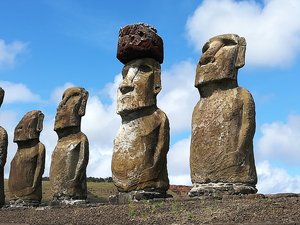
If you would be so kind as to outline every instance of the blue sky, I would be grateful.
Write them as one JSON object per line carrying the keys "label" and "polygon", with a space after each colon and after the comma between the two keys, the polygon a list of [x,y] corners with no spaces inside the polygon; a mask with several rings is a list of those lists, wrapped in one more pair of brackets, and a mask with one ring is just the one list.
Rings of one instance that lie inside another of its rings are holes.
{"label": "blue sky", "polygon": [[57,140],[56,134],[53,130],[54,116],[63,91],[70,86],[81,86],[87,89],[90,94],[86,115],[82,121],[82,129],[87,135],[90,141],[90,159],[88,169],[88,176],[111,176],[110,165],[113,139],[120,124],[120,117],[115,113],[116,89],[121,78],[120,73],[122,65],[116,58],[116,52],[119,29],[123,26],[138,22],[144,22],[155,26],[164,41],[165,60],[162,66],[162,81],[163,89],[158,97],[158,106],[168,114],[171,126],[171,146],[168,158],[168,166],[171,183],[182,184],[190,184],[189,171],[189,149],[191,114],[194,106],[199,99],[199,94],[193,86],[196,64],[201,54],[201,47],[210,37],[225,33],[235,33],[247,39],[246,65],[240,69],[238,79],[239,85],[247,89],[253,94],[256,105],[256,119],[257,125],[254,143],[256,163],[259,176],[258,188],[261,193],[288,192],[300,192],[300,127],[299,76],[300,68],[297,63],[300,58],[300,22],[297,15],[300,10],[300,1],[294,0],[235,1],[231,0],[181,0],[125,1],[34,0],[22,1],[12,0],[8,1],[0,0],[0,85],[7,92],[0,112],[0,124],[8,130],[9,137],[8,161],[4,171],[7,177],[9,172],[9,164],[18,146],[12,142],[14,128],[25,113],[34,109],[42,110],[45,114],[44,129],[41,135],[41,141],[47,146],[46,166],[44,175],[48,175],[51,155]]}

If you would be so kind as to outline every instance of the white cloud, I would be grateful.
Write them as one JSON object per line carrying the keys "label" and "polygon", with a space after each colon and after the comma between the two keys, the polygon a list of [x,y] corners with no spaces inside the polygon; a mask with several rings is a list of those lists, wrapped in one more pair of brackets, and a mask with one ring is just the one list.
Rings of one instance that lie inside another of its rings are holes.
{"label": "white cloud", "polygon": [[271,164],[267,161],[263,161],[257,165],[257,169],[258,177],[259,181],[257,186],[259,194],[260,193],[300,193],[300,176],[294,176],[290,175],[287,171],[281,168],[277,168],[270,165]]}
{"label": "white cloud", "polygon": [[248,63],[252,65],[267,66],[283,66],[291,62],[300,51],[300,20],[297,18],[300,10],[300,1],[296,0],[271,0],[265,1],[263,5],[255,1],[245,0],[241,1],[227,0],[204,0],[197,8],[192,16],[188,20],[186,26],[188,37],[195,46],[198,51],[202,48],[203,44],[210,38],[216,35],[227,33],[235,33],[246,38],[247,42],[247,51],[246,55]]}
{"label": "white cloud", "polygon": [[258,140],[257,145],[257,158],[261,160],[267,159],[272,160],[279,160],[288,164],[292,164],[299,165],[300,153],[300,116],[294,115],[290,115],[286,123],[280,122],[274,122],[270,124],[263,124],[260,129],[263,136]]}
{"label": "white cloud", "polygon": [[3,104],[7,103],[24,102],[37,102],[41,100],[40,96],[36,94],[35,94],[25,85],[21,83],[14,83],[6,81],[0,81],[0,87],[2,87],[5,91],[4,103]]}
{"label": "white cloud", "polygon": [[[300,175],[293,175],[289,174],[289,166],[299,166],[300,150],[299,152],[300,140],[300,115],[290,115],[285,123],[277,121],[269,124],[263,124],[260,128],[261,136],[258,140],[255,147],[255,157],[257,162],[256,164],[258,176],[258,189],[260,193],[299,192],[300,192]],[[276,162],[282,164],[281,168],[272,166],[270,162]]]}
{"label": "white cloud", "polygon": [[88,102],[87,107],[86,114],[83,118],[82,123],[82,131],[88,136],[90,145],[90,158],[88,167],[87,172],[88,176],[101,177],[106,177],[111,176],[111,162],[113,147],[113,141],[115,137],[117,131],[121,123],[121,120],[115,111],[115,101],[110,105],[105,106],[97,96],[91,96]]}
{"label": "white cloud", "polygon": [[111,168],[112,150],[112,146],[105,149],[103,146],[96,147],[95,145],[93,146],[90,145],[90,149],[89,162],[87,169],[87,176],[97,177],[101,177],[103,178],[111,176]]}
{"label": "white cloud", "polygon": [[191,180],[191,178],[189,174],[185,175],[169,175],[169,179],[170,185],[190,185],[190,186],[192,185]]}
{"label": "white cloud", "polygon": [[190,171],[189,161],[190,151],[190,137],[185,139],[180,140],[171,146],[171,147],[168,154],[168,171],[170,182],[171,184],[184,185],[189,185],[191,184]]}
{"label": "white cloud", "polygon": [[45,119],[43,125],[43,130],[40,135],[40,140],[45,146],[46,151],[45,170],[43,176],[49,176],[49,175],[51,160],[52,153],[56,145],[58,139],[57,136],[56,132],[54,130],[54,116],[52,115],[45,115]]}
{"label": "white cloud", "polygon": [[191,125],[192,112],[194,107],[199,99],[200,99],[198,91],[194,86],[195,72],[196,66],[192,63],[188,61],[183,61],[173,66],[169,71],[163,71],[162,76],[162,90],[158,97],[158,105],[167,115],[169,119],[170,123],[170,128],[172,132],[179,132],[190,129]]}
{"label": "white cloud", "polygon": [[61,101],[63,93],[67,88],[74,87],[75,85],[69,82],[67,83],[66,83],[62,86],[56,87],[52,93],[51,96],[51,100],[56,103],[58,104]]}
{"label": "white cloud", "polygon": [[0,39],[0,67],[5,66],[14,66],[16,59],[20,54],[25,52],[27,49],[27,45],[29,44],[19,41],[15,41],[7,45],[3,39]]}
{"label": "white cloud", "polygon": [[87,106],[86,113],[82,120],[82,129],[89,137],[91,144],[93,141],[105,146],[111,146],[115,135],[117,130],[121,123],[120,117],[116,114],[115,109],[112,105],[105,106],[97,96],[90,96]]}
{"label": "white cloud", "polygon": [[4,111],[0,109],[0,125],[5,128],[8,127],[12,127],[16,126],[17,117],[18,117],[16,112],[12,110],[8,110]]}
{"label": "white cloud", "polygon": [[7,160],[5,166],[5,177],[8,178],[9,173],[10,163],[17,149],[17,146],[14,142],[13,144],[13,139],[14,129],[17,124],[18,116],[16,112],[11,110],[7,111],[4,111],[0,109],[0,126],[1,126],[7,131],[8,135],[8,143],[7,156]]}

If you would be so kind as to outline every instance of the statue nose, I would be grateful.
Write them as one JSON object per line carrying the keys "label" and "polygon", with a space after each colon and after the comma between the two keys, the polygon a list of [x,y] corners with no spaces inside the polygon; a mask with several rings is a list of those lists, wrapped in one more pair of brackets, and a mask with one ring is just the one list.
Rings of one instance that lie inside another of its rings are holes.
{"label": "statue nose", "polygon": [[134,90],[133,81],[138,72],[138,68],[133,67],[135,68],[130,68],[127,72],[126,76],[123,80],[119,87],[119,88],[123,95],[124,94],[125,94]]}
{"label": "statue nose", "polygon": [[202,65],[200,66],[205,65],[209,63],[213,63],[215,61],[215,57],[210,55],[204,55],[206,56],[202,56],[200,59],[199,64]]}
{"label": "statue nose", "polygon": [[134,87],[131,85],[126,84],[122,84],[119,88],[123,95],[124,94],[125,94],[129,92],[133,91]]}

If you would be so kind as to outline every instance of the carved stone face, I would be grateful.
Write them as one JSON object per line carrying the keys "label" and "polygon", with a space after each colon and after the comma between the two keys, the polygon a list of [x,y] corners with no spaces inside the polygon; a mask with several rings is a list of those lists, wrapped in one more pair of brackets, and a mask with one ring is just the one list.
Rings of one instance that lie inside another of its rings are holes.
{"label": "carved stone face", "polygon": [[228,79],[237,80],[237,70],[244,65],[246,44],[245,39],[233,34],[227,34],[225,35],[221,35],[211,38],[203,47],[202,51],[202,55],[197,66],[195,85],[197,87],[209,82],[224,80]]}
{"label": "carved stone face", "polygon": [[3,102],[4,96],[5,93],[4,90],[0,87],[0,108]]}
{"label": "carved stone face", "polygon": [[71,87],[73,88],[68,88],[64,93],[61,101],[57,109],[57,113],[56,113],[54,129],[55,131],[61,129],[65,128],[70,127],[80,126],[81,122],[81,117],[85,114],[85,110],[88,97],[88,92],[83,88],[75,87]]}
{"label": "carved stone face", "polygon": [[43,127],[43,123],[44,115],[41,111],[37,110],[33,110],[33,111],[28,112],[21,120],[16,127],[14,133],[14,142],[30,140],[39,138],[40,132],[42,131]]}
{"label": "carved stone face", "polygon": [[156,95],[160,92],[161,88],[160,73],[160,64],[155,60],[151,58],[145,58],[141,59],[133,60],[124,65],[122,72],[123,79],[118,89],[117,113],[123,115],[121,114],[126,114],[144,107],[151,106],[156,104]]}

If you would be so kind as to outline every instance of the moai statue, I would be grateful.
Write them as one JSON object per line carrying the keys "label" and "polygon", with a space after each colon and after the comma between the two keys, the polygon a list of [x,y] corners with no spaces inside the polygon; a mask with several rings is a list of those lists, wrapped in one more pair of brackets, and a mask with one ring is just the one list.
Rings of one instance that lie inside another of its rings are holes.
{"label": "moai statue", "polygon": [[242,194],[257,193],[256,187],[257,179],[253,151],[253,139],[255,131],[255,107],[253,99],[250,93],[245,89],[237,85],[237,77],[238,69],[244,66],[245,60],[246,42],[244,38],[234,34],[225,34],[211,38],[204,46],[202,50],[202,55],[197,66],[195,83],[195,87],[198,88],[201,98],[195,107],[193,112],[192,123],[192,131],[190,161],[191,176],[193,187],[189,194],[191,196],[229,194]]}
{"label": "moai statue", "polygon": [[39,137],[43,127],[44,114],[38,110],[34,110],[25,114],[25,115],[17,125],[14,132],[14,142],[17,143],[18,147],[17,151],[11,163],[8,184],[10,195],[10,202],[11,206],[38,206],[42,198],[42,176],[44,172],[45,164],[45,146],[40,142]]}
{"label": "moai statue", "polygon": [[84,88],[78,87],[72,87],[65,90],[61,101],[57,109],[54,128],[58,136],[58,142],[53,152],[52,157],[50,171],[50,183],[53,194],[53,201],[66,204],[85,203],[87,195],[86,172],[89,156],[89,145],[88,140],[85,134],[81,132],[81,117],[85,115],[85,111],[88,98],[88,93]]}
{"label": "moai statue", "polygon": [[159,109],[156,104],[156,97],[161,89],[161,69],[160,65],[163,61],[163,42],[160,36],[157,35],[155,28],[144,24],[136,24],[126,26],[120,30],[118,44],[117,57],[124,65],[122,72],[123,79],[118,89],[117,108],[117,113],[122,117],[122,124],[114,141],[114,147],[112,159],[112,173],[113,181],[120,194],[125,193],[129,194],[129,198],[142,199],[146,199],[160,197],[166,197],[166,192],[169,187],[169,183],[167,169],[167,153],[169,149],[169,122],[167,117],[164,112]]}
{"label": "moai statue", "polygon": [[[7,154],[8,138],[6,130],[2,127],[0,125],[0,207],[2,207],[5,203],[4,184],[4,167],[6,162]],[[1,106],[3,101],[4,95],[5,94],[4,90],[0,87],[0,108]]]}

